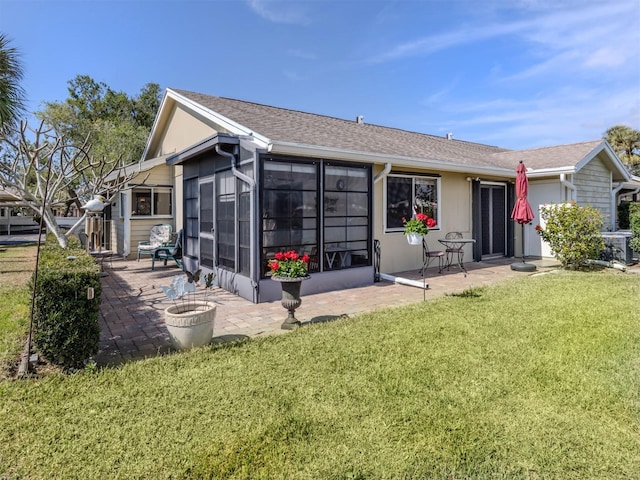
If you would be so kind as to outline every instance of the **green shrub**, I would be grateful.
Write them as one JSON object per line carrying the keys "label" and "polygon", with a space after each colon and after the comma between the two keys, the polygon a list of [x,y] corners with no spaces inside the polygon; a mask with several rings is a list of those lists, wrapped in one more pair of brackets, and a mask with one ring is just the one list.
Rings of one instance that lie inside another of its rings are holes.
{"label": "green shrub", "polygon": [[[99,335],[99,326],[98,322],[101,290],[99,268],[92,257],[73,245],[65,250],[47,243],[41,252],[37,283],[35,287],[34,326],[33,339],[37,350],[50,362],[68,368],[82,367],[82,363],[98,351]],[[89,299],[88,290],[93,288],[93,298]],[[34,277],[30,286],[34,289]]]}
{"label": "green shrub", "polygon": [[629,216],[630,220],[630,227],[634,237],[631,238],[630,245],[631,249],[636,252],[640,252],[640,202],[636,202],[631,204],[630,205],[630,212]]}
{"label": "green shrub", "polygon": [[573,203],[567,204],[550,204],[541,210],[541,217],[546,221],[545,229],[538,225],[536,229],[539,234],[550,246],[555,257],[565,267],[579,268],[586,265],[588,259],[596,259],[605,246],[601,234],[604,223],[602,214],[595,208],[588,206],[580,206]]}

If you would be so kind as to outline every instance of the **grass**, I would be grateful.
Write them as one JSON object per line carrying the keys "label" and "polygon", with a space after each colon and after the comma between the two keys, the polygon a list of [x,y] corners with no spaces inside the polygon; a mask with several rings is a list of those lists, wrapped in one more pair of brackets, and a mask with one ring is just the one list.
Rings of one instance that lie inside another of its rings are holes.
{"label": "grass", "polygon": [[53,374],[41,379],[0,383],[0,478],[193,478],[398,479],[402,478],[493,479],[632,479],[640,473],[640,276],[607,271],[586,273],[567,272],[527,278],[457,296],[304,328],[291,334],[208,348],[128,364],[120,368],[67,376]]}
{"label": "grass", "polygon": [[16,358],[22,348],[27,335],[29,315],[30,298],[27,283],[31,276],[35,266],[36,246],[2,246],[0,250],[0,379],[6,378],[9,370],[14,366]]}

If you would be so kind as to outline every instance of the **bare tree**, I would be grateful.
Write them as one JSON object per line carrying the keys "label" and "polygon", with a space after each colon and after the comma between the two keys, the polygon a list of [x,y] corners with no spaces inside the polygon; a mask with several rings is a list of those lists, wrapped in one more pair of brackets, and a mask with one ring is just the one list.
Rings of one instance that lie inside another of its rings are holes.
{"label": "bare tree", "polygon": [[86,201],[98,195],[104,196],[104,203],[108,204],[118,192],[124,188],[129,181],[139,173],[139,168],[125,167],[119,160],[115,161],[104,158],[93,158],[90,153],[91,149],[87,137],[81,145],[75,145],[53,129],[46,127],[42,121],[37,129],[31,129],[24,120],[19,127],[11,127],[0,135],[0,186],[16,195],[37,216],[41,215],[49,232],[54,234],[61,247],[66,248],[68,237],[77,231],[86,220],[87,212],[65,233],[57,223],[53,208],[64,204],[68,201]]}

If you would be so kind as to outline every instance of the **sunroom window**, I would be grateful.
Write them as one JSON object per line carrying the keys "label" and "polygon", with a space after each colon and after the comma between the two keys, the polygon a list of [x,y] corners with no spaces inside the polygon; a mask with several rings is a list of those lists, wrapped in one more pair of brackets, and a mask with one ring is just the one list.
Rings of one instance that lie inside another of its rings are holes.
{"label": "sunroom window", "polygon": [[172,187],[153,187],[151,188],[134,188],[132,191],[132,216],[171,216],[173,212],[172,197]]}
{"label": "sunroom window", "polygon": [[439,223],[439,177],[434,177],[403,174],[392,174],[386,177],[386,232],[403,231],[403,218],[410,218],[416,213],[423,213],[434,219]]}

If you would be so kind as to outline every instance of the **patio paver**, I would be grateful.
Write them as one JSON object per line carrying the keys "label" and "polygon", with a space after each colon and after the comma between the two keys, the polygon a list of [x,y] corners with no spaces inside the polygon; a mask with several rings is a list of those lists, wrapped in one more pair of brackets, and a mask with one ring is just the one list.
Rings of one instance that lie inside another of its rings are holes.
{"label": "patio paver", "polygon": [[[114,365],[170,352],[169,336],[164,324],[164,309],[171,304],[159,287],[170,283],[173,276],[181,272],[175,265],[156,265],[155,271],[151,271],[151,262],[148,258],[141,261],[114,259],[102,281],[103,292],[100,319],[100,350],[95,359],[101,365]],[[382,281],[371,286],[304,296],[295,316],[303,323],[373,311],[383,308],[417,303],[423,300],[423,290],[416,287]],[[211,297],[218,305],[214,329],[214,342],[230,338],[253,337],[285,333],[280,327],[287,314],[279,301],[255,304],[216,287]],[[528,275],[511,270],[510,265],[514,260],[502,258],[493,261],[465,263],[468,273],[467,277],[456,268],[438,275],[437,268],[429,269],[424,276],[429,287],[424,293],[427,300],[477,287]],[[538,267],[536,274],[557,266],[556,262],[534,261]],[[418,268],[414,271],[397,274],[406,278],[422,281]]]}

